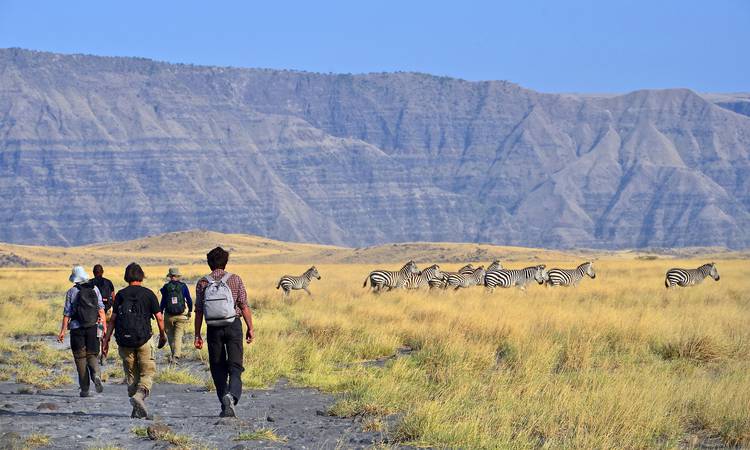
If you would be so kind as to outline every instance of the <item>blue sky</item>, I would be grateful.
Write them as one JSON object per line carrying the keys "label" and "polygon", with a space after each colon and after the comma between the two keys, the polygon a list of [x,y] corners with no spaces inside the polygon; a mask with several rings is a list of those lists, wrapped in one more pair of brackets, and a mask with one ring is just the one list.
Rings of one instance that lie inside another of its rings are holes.
{"label": "blue sky", "polygon": [[685,87],[704,92],[750,92],[750,0],[550,1],[356,1],[131,1],[33,1],[0,0],[0,47],[17,47],[58,52],[141,57],[185,63],[306,70],[320,72],[354,73],[392,71],[417,71],[476,80],[501,79],[546,92],[622,92],[642,88]]}

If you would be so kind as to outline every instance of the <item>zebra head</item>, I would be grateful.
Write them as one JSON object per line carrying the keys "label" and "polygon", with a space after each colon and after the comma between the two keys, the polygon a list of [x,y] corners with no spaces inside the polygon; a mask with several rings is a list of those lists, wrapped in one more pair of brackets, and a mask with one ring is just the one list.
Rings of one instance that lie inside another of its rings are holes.
{"label": "zebra head", "polygon": [[419,270],[416,264],[413,260],[409,260],[402,268],[401,271],[403,271],[407,274],[418,274]]}
{"label": "zebra head", "polygon": [[502,265],[500,261],[496,259],[488,266],[488,267],[486,270],[487,272],[495,270],[500,270],[502,269]]}
{"label": "zebra head", "polygon": [[474,270],[473,274],[473,278],[480,284],[484,284],[484,279],[486,272],[484,268],[484,266],[481,266]]}
{"label": "zebra head", "polygon": [[433,265],[425,269],[420,273],[422,274],[426,274],[428,280],[437,280],[442,279],[443,275],[438,265],[437,264],[433,264]]}
{"label": "zebra head", "polygon": [[549,277],[545,269],[546,265],[538,265],[535,267],[534,276],[534,280],[538,282],[537,283],[541,285],[542,284],[547,280],[549,279]]}
{"label": "zebra head", "polygon": [[712,262],[711,264],[710,262],[710,267],[709,276],[711,276],[715,281],[719,281],[720,277],[717,269],[714,262]]}
{"label": "zebra head", "polygon": [[593,267],[593,261],[589,261],[584,264],[585,266],[585,272],[583,272],[591,278],[594,279],[596,278],[596,274]]}
{"label": "zebra head", "polygon": [[315,278],[319,280],[321,279],[321,277],[316,267],[314,266],[312,266],[307,272],[310,278]]}

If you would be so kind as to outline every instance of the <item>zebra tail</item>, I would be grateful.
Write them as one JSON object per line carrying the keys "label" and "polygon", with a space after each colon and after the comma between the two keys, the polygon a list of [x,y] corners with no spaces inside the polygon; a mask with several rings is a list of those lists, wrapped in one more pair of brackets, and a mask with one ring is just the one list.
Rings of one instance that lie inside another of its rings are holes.
{"label": "zebra tail", "polygon": [[665,287],[668,288],[670,287],[669,283],[669,279],[667,278],[665,278]]}
{"label": "zebra tail", "polygon": [[370,275],[368,275],[365,280],[363,286],[363,288],[367,286],[367,283],[370,277],[368,276]]}
{"label": "zebra tail", "polygon": [[277,291],[279,289],[281,284],[281,280],[280,279],[276,287]]}

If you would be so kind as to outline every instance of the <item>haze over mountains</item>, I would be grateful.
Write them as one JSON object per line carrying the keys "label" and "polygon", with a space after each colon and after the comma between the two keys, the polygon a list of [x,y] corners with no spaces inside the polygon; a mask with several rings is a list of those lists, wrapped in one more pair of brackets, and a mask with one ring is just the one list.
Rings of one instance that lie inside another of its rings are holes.
{"label": "haze over mountains", "polygon": [[697,246],[750,247],[750,104],[746,95],[700,95],[685,89],[639,91],[615,96],[542,94],[502,81],[476,82],[412,73],[348,75],[176,65],[135,58],[110,58],[0,49],[0,198],[6,209],[0,220],[0,242],[67,245],[116,240],[194,228],[257,234],[277,239],[356,246],[405,241],[463,241],[555,248],[582,247],[611,248]]}

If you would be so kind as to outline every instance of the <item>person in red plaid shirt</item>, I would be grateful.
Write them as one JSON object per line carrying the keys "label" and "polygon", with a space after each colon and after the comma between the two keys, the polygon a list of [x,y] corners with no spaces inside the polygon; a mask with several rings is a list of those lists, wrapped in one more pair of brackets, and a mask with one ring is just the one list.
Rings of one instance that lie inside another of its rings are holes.
{"label": "person in red plaid shirt", "polygon": [[235,417],[235,406],[241,397],[242,389],[241,375],[244,370],[243,363],[243,342],[242,322],[240,317],[244,318],[247,328],[244,339],[249,345],[254,339],[252,315],[247,302],[247,293],[242,279],[238,276],[225,271],[229,256],[228,252],[217,246],[207,254],[207,262],[212,272],[199,280],[196,286],[195,319],[195,347],[200,350],[203,346],[201,331],[204,317],[205,299],[205,292],[210,279],[216,281],[222,280],[228,275],[226,282],[234,301],[235,317],[226,322],[212,325],[207,319],[207,335],[210,371],[221,406],[221,417]]}

